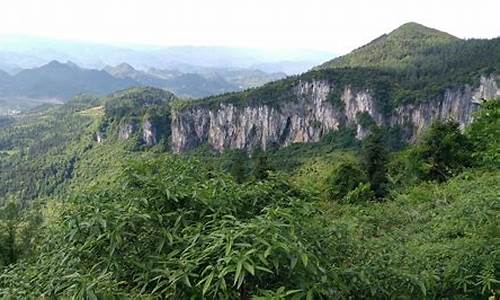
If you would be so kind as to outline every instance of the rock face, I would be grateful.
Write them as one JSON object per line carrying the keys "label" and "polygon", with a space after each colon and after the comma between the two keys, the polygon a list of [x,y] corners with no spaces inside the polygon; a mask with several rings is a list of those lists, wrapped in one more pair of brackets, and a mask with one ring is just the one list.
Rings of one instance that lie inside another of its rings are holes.
{"label": "rock face", "polygon": [[[134,134],[138,134],[142,138],[138,141],[147,146],[152,146],[157,144],[159,139],[158,135],[158,131],[151,120],[146,119],[142,123],[138,123],[131,121],[124,124],[120,126],[118,133],[118,137],[123,140],[127,140],[131,138]],[[100,139],[98,135],[98,142],[102,141],[102,136]]]}
{"label": "rock face", "polygon": [[120,127],[118,135],[120,139],[126,140],[130,138],[134,132],[135,128],[135,124],[133,123],[126,123]]}
{"label": "rock face", "polygon": [[157,144],[157,137],[156,128],[155,128],[150,120],[145,120],[143,123],[142,130],[143,132],[142,137],[143,141],[147,146],[151,146]]}
{"label": "rock face", "polygon": [[322,136],[330,131],[338,129],[340,125],[357,125],[357,138],[363,138],[368,132],[356,121],[359,113],[367,112],[378,125],[398,125],[410,128],[408,138],[412,139],[429,126],[434,120],[454,119],[464,126],[472,122],[472,114],[483,99],[491,99],[500,96],[500,91],[496,82],[496,77],[481,77],[479,87],[475,89],[469,86],[448,90],[440,97],[419,103],[397,107],[389,117],[381,113],[368,89],[355,91],[348,87],[344,88],[341,98],[341,108],[328,101],[328,95],[335,87],[325,81],[317,80],[309,82],[301,81],[295,86],[292,99],[272,105],[251,105],[245,106],[221,103],[215,109],[203,104],[195,105],[179,111],[172,111],[171,128],[172,150],[177,153],[185,151],[204,143],[219,151],[230,148],[244,149],[248,150],[259,147],[265,150],[273,145],[282,146],[298,143],[318,142]]}

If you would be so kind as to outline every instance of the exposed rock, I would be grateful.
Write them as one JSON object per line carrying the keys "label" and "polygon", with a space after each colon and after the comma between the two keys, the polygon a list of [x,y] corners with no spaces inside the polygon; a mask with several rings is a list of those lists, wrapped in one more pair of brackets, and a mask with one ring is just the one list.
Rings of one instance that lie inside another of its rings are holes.
{"label": "exposed rock", "polygon": [[135,126],[133,123],[126,123],[120,127],[119,134],[119,138],[124,140],[128,140],[134,132]]}
{"label": "exposed rock", "polygon": [[98,144],[102,143],[104,139],[103,133],[99,131],[97,131],[96,134],[96,140]]}
{"label": "exposed rock", "polygon": [[[318,142],[322,136],[344,124],[357,124],[356,118],[359,113],[367,112],[377,124],[409,126],[411,130],[409,138],[413,138],[419,134],[435,120],[456,119],[463,127],[472,121],[472,115],[481,99],[490,99],[500,95],[496,82],[496,77],[481,77],[479,86],[476,90],[469,86],[448,90],[440,97],[419,103],[397,107],[390,116],[385,116],[381,113],[368,89],[355,91],[349,87],[345,87],[341,97],[345,109],[340,110],[327,100],[331,89],[336,88],[325,81],[299,82],[295,88],[292,99],[272,105],[256,105],[240,106],[222,103],[215,109],[203,104],[192,106],[182,110],[172,112],[172,151],[183,152],[204,143],[219,151],[229,148],[252,150],[255,146],[266,150],[271,145],[285,146],[296,143]],[[367,134],[367,130],[358,125],[357,137],[362,138]]]}
{"label": "exposed rock", "polygon": [[153,125],[150,120],[145,120],[143,123],[142,129],[143,133],[143,142],[148,146],[154,145],[157,144],[157,138],[156,129]]}

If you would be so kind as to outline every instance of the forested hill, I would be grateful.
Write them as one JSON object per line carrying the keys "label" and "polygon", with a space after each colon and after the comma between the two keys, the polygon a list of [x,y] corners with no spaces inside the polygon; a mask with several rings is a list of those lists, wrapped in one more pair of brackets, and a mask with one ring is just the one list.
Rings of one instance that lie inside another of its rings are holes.
{"label": "forested hill", "polygon": [[360,120],[376,123],[381,126],[398,127],[406,139],[414,139],[435,120],[455,119],[464,127],[472,120],[472,114],[482,100],[494,98],[500,95],[499,83],[500,63],[500,38],[488,40],[462,40],[445,33],[413,23],[408,23],[345,56],[323,64],[314,70],[301,75],[270,83],[262,87],[241,92],[216,96],[183,105],[173,116],[172,130],[174,151],[182,152],[206,143],[215,149],[238,148],[249,150],[256,147],[267,148],[305,142],[317,142],[327,133],[341,126],[358,126],[358,136],[362,137],[367,132]]}
{"label": "forested hill", "polygon": [[[500,276],[498,243],[500,178],[500,93],[498,87],[499,39],[465,41],[410,23],[374,43],[377,49],[391,48],[388,40],[405,37],[424,48],[398,58],[400,67],[391,68],[397,51],[388,51],[385,66],[362,66],[364,59],[352,59],[352,66],[322,68],[255,89],[189,102],[161,89],[145,87],[123,90],[101,97],[80,95],[62,105],[44,105],[21,115],[0,117],[0,298],[11,299],[253,299],[481,299],[500,295]],[[417,42],[421,36],[431,36],[429,44]]]}
{"label": "forested hill", "polygon": [[317,69],[354,67],[377,67],[402,69],[409,65],[413,65],[424,57],[428,58],[432,54],[433,50],[437,52],[439,48],[444,47],[446,48],[452,44],[459,44],[462,40],[447,33],[443,32],[415,23],[406,23],[388,34],[384,34],[371,42],[359,48],[344,56],[339,57],[325,63],[317,67]]}

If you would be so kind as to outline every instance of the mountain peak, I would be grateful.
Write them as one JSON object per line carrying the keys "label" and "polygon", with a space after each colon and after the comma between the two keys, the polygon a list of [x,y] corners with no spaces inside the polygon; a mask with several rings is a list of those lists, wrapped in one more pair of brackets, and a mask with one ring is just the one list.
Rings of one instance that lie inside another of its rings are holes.
{"label": "mountain peak", "polygon": [[136,69],[129,64],[124,62],[120,64],[116,66],[115,65],[115,69],[117,69],[125,71],[136,71]]}
{"label": "mountain peak", "polygon": [[444,40],[457,40],[458,38],[452,35],[423,25],[415,22],[409,22],[400,26],[388,34],[387,37],[394,38],[413,39],[432,38],[432,37],[436,38],[440,38]]}
{"label": "mountain peak", "polygon": [[124,62],[113,67],[114,66],[106,66],[103,70],[112,75],[116,77],[129,77],[135,75],[136,75],[140,72],[136,70],[136,69],[129,64]]}
{"label": "mountain peak", "polygon": [[427,49],[438,46],[461,40],[460,39],[447,33],[413,22],[403,24],[388,34],[384,34],[367,44],[357,49],[346,55],[334,59],[316,68],[321,69],[351,67],[401,67],[410,62],[414,57],[418,56]]}

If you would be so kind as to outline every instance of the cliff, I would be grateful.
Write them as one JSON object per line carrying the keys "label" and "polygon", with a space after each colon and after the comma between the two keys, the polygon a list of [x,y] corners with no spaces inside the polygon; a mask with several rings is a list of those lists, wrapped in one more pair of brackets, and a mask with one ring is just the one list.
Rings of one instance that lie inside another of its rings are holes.
{"label": "cliff", "polygon": [[202,103],[178,110],[172,110],[171,127],[171,139],[172,150],[177,153],[183,152],[205,143],[217,151],[236,148],[248,150],[258,147],[265,149],[275,145],[282,146],[298,143],[318,142],[323,135],[344,125],[357,126],[358,138],[363,138],[367,131],[360,123],[358,119],[359,114],[365,112],[379,125],[392,126],[396,125],[406,128],[408,139],[412,139],[423,131],[435,120],[454,119],[464,126],[472,122],[472,114],[483,99],[491,99],[500,96],[496,76],[480,77],[478,88],[465,85],[460,88],[448,89],[441,95],[415,104],[404,105],[394,108],[388,116],[378,108],[371,89],[353,89],[346,85],[340,93],[341,105],[337,105],[328,99],[331,91],[338,88],[327,81],[320,80],[300,81],[294,86],[290,101],[283,101],[273,104],[251,104],[244,106],[221,102],[215,107]]}

